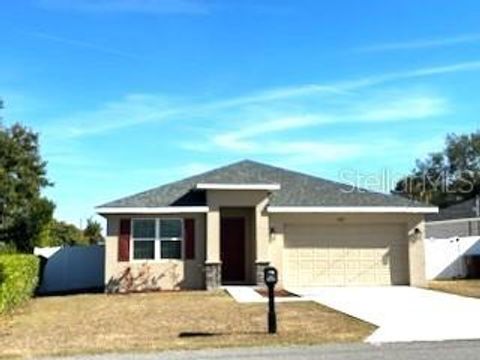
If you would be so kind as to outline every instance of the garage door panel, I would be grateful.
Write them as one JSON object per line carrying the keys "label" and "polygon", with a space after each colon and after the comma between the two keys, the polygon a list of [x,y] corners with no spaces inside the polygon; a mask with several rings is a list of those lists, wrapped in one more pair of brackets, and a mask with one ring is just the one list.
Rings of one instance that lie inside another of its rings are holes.
{"label": "garage door panel", "polygon": [[329,249],[328,252],[329,258],[331,261],[335,261],[339,260],[343,261],[343,260],[345,256],[345,251],[342,249],[338,249],[334,248],[336,249]]}
{"label": "garage door panel", "polygon": [[318,258],[317,261],[315,263],[315,269],[322,270],[326,270],[330,268],[330,263],[329,261],[321,260],[319,262]]}
{"label": "garage door panel", "polygon": [[284,255],[286,264],[284,277],[286,286],[334,286],[357,285],[378,285],[403,284],[408,283],[408,251],[405,230],[405,226],[396,224],[385,225],[370,224],[366,225],[286,225]]}
{"label": "garage door panel", "polygon": [[362,265],[363,264],[359,261],[349,261],[345,263],[345,270],[352,273],[356,272],[364,268]]}
{"label": "garage door panel", "polygon": [[324,249],[314,249],[314,255],[315,259],[319,262],[327,262],[330,257],[330,254]]}

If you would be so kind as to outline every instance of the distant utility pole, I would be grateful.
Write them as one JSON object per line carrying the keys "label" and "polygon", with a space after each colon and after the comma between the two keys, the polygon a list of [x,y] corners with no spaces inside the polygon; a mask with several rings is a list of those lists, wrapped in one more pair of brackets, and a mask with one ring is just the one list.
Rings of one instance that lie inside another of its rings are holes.
{"label": "distant utility pole", "polygon": [[476,195],[475,200],[475,209],[474,207],[476,217],[480,217],[480,196],[478,195]]}

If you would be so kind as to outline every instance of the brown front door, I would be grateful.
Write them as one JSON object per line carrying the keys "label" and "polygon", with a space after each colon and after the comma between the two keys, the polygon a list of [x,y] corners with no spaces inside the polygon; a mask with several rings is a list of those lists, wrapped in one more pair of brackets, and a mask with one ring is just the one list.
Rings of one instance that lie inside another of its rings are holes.
{"label": "brown front door", "polygon": [[222,282],[239,282],[245,280],[245,218],[239,217],[226,217],[221,219],[221,250],[222,272]]}

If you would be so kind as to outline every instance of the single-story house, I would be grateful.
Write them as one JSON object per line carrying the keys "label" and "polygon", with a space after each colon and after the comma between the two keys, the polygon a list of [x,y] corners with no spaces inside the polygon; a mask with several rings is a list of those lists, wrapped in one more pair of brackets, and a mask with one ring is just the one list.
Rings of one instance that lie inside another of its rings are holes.
{"label": "single-story house", "polygon": [[158,289],[214,289],[226,284],[262,284],[263,270],[269,264],[279,269],[280,287],[375,285],[422,285],[425,281],[424,254],[424,214],[437,211],[437,209],[396,196],[372,192],[316,177],[247,160],[229,165],[99,206],[96,211],[107,219],[105,278],[107,292]]}
{"label": "single-story house", "polygon": [[478,196],[462,202],[440,209],[438,213],[426,215],[426,237],[444,239],[454,237],[463,237],[480,236],[480,197]]}

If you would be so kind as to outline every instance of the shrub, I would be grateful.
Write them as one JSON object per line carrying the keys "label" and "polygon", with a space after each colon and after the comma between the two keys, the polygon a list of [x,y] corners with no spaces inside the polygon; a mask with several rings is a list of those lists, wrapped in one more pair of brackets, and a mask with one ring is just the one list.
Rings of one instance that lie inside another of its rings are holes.
{"label": "shrub", "polygon": [[14,244],[12,243],[10,243],[0,242],[0,255],[9,254],[13,254],[17,253],[17,250]]}
{"label": "shrub", "polygon": [[38,283],[39,263],[39,259],[33,255],[23,255],[18,254],[14,255],[0,255],[0,313],[11,310],[15,306],[30,298],[33,294]]}

